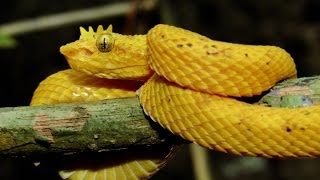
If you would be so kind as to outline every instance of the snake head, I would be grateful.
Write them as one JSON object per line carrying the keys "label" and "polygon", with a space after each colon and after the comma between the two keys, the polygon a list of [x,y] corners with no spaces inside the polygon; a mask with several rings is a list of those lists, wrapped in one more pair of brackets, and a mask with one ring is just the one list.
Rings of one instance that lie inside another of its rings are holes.
{"label": "snake head", "polygon": [[113,79],[145,80],[151,76],[152,72],[148,64],[148,56],[146,40],[146,35],[133,35],[135,36],[123,35],[112,32],[112,24],[105,31],[100,24],[95,32],[92,27],[88,27],[88,31],[82,27],[80,27],[80,34],[81,32],[80,39],[62,46],[61,45],[60,51],[65,57],[72,68],[78,71],[84,72],[90,75],[104,78]]}

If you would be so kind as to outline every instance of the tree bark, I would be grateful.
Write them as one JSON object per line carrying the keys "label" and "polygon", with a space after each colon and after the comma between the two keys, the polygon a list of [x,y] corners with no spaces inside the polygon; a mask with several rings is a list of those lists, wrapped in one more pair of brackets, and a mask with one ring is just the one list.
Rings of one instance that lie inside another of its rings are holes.
{"label": "tree bark", "polygon": [[0,109],[0,158],[27,158],[40,159],[59,154],[62,155],[72,155],[83,152],[94,152],[115,151],[142,146],[154,146],[158,145],[171,144],[179,141],[177,138],[164,130],[157,124],[149,120],[144,114],[137,97],[131,98],[123,98],[90,103],[78,103],[27,107],[9,107]]}
{"label": "tree bark", "polygon": [[273,107],[285,107],[294,108],[299,107],[310,106],[319,104],[320,100],[320,76],[315,76],[313,77],[304,77],[296,79],[292,79],[279,83],[270,90],[265,96],[261,98],[258,104]]}

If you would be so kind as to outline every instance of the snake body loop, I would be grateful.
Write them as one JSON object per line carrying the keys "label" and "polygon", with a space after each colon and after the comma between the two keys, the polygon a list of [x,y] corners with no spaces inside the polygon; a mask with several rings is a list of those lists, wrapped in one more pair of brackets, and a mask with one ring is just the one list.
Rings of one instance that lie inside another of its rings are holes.
{"label": "snake body loop", "polygon": [[284,50],[275,46],[262,46],[246,45],[223,42],[212,40],[206,37],[190,31],[166,25],[157,25],[148,32],[147,39],[148,46],[151,58],[149,63],[152,69],[159,75],[164,77],[168,80],[176,83],[183,87],[212,94],[217,94],[225,96],[234,96],[238,97],[258,95],[272,87],[278,81],[296,76],[296,71],[294,62],[290,55]]}
{"label": "snake body loop", "polygon": [[[109,92],[102,87],[106,85],[122,91],[124,84],[117,85],[113,84],[115,80],[102,80],[101,78],[128,80],[147,81],[139,90],[140,102],[146,114],[165,128],[178,135],[190,141],[211,149],[233,154],[269,157],[283,157],[320,156],[320,150],[320,122],[320,106],[305,107],[293,109],[285,108],[274,108],[248,104],[231,98],[258,95],[272,87],[279,81],[296,76],[295,64],[291,56],[283,49],[273,46],[260,46],[236,44],[212,40],[199,34],[176,27],[165,25],[157,25],[149,31],[147,35],[126,36],[112,32],[112,25],[106,31],[100,25],[95,33],[91,27],[87,31],[82,27],[80,39],[61,47],[60,51],[74,70],[68,70],[48,78],[42,82],[36,91],[31,105],[65,102],[62,97],[73,96],[75,91],[79,94],[81,88],[96,97],[83,97],[93,100],[103,99]],[[156,161],[136,161],[128,170],[128,162],[124,163],[121,170],[108,167],[108,172],[114,172],[112,178],[116,179],[116,171],[122,175],[130,170],[131,174],[142,169],[146,173],[136,173],[140,176],[130,176],[129,179],[146,178],[157,171],[173,152],[169,151]],[[98,36],[106,32],[114,38],[113,48],[101,53],[101,43],[97,43],[100,48],[96,47]],[[65,170],[62,176],[77,179],[84,176],[83,172],[90,172],[88,178],[94,179],[107,171],[97,170],[98,171],[86,170],[73,171],[71,176]],[[132,87],[127,95],[131,96],[139,85],[127,83]],[[67,95],[61,96],[61,90],[65,90]],[[58,92],[50,94],[57,86]],[[64,79],[56,82],[51,80],[60,78]],[[84,83],[77,83],[84,79],[89,79]],[[82,100],[75,98],[68,98],[74,100]],[[70,83],[64,86],[63,82]],[[39,96],[43,101],[38,101]],[[71,74],[86,73],[79,75]],[[78,80],[73,79],[80,76]],[[88,88],[94,90],[89,92]],[[103,95],[98,95],[101,91]],[[53,98],[53,102],[48,101]]]}
{"label": "snake body loop", "polygon": [[269,157],[289,157],[312,156],[320,154],[320,138],[316,136],[319,131],[320,124],[316,123],[320,118],[320,106],[308,107],[294,109],[280,108],[273,108],[247,104],[224,96],[234,96],[239,97],[257,95],[275,85],[278,81],[296,76],[296,71],[294,61],[286,51],[278,47],[272,46],[257,46],[237,44],[215,41],[187,30],[165,25],[158,25],[148,32],[147,40],[151,55],[150,66],[157,73],[143,87],[140,93],[140,99],[146,113],[150,115],[154,120],[173,133],[179,135],[188,140],[212,149],[239,155],[245,155]]}

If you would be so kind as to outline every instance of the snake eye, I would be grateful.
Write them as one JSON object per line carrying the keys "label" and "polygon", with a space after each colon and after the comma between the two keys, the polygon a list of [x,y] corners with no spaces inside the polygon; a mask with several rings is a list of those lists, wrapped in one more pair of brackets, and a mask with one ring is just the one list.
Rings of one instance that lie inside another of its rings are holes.
{"label": "snake eye", "polygon": [[110,52],[113,48],[115,43],[115,39],[113,38],[111,34],[107,33],[105,33],[98,35],[98,36],[96,40],[96,46],[100,52]]}

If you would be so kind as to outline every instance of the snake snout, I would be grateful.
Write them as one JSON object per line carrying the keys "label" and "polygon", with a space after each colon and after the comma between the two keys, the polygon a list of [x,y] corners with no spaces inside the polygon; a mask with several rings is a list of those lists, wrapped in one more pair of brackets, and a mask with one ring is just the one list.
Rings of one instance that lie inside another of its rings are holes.
{"label": "snake snout", "polygon": [[67,45],[63,46],[61,46],[60,50],[61,54],[62,54],[66,57],[71,58],[88,57],[92,55],[93,53],[94,52],[89,49],[84,47],[78,48],[74,48]]}
{"label": "snake snout", "polygon": [[74,55],[76,52],[73,47],[72,49],[70,46],[66,45],[62,46],[60,48],[60,53],[67,57],[71,57],[74,56]]}

